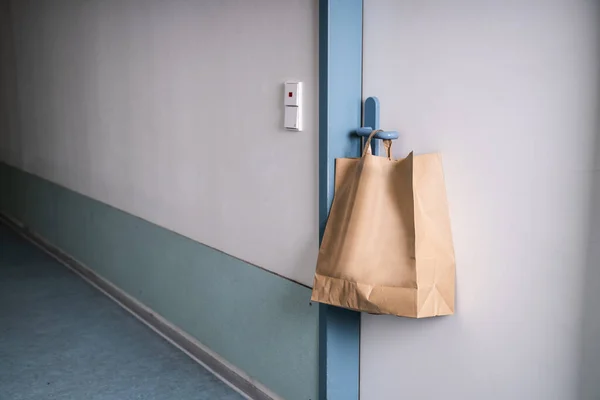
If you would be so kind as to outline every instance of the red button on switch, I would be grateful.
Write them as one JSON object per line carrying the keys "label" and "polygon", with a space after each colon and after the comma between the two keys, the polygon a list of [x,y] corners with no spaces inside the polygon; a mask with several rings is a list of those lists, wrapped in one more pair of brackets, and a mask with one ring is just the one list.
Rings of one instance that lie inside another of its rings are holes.
{"label": "red button on switch", "polygon": [[285,106],[292,106],[296,107],[300,106],[301,98],[302,100],[301,86],[301,82],[285,82],[285,88],[283,93],[284,101]]}

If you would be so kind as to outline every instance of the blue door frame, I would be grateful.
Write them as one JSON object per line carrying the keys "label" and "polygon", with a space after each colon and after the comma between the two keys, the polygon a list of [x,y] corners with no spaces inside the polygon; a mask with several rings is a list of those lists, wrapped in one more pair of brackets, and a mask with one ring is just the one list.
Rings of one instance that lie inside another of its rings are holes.
{"label": "blue door frame", "polygon": [[[358,157],[360,149],[360,140],[353,133],[361,124],[362,96],[362,66],[363,0],[320,0],[319,7],[319,218],[320,240],[322,238],[334,192],[334,164],[337,157]],[[359,396],[360,350],[360,313],[320,304],[319,309],[319,394],[320,400],[357,400]]]}

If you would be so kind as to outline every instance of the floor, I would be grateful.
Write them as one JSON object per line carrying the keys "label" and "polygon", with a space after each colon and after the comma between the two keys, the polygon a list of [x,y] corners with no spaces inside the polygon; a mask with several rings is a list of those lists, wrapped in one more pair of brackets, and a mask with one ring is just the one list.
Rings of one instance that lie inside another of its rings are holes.
{"label": "floor", "polygon": [[65,267],[0,224],[0,400],[60,399],[93,400],[165,399],[174,400],[239,400],[243,398],[209,372],[159,336]]}

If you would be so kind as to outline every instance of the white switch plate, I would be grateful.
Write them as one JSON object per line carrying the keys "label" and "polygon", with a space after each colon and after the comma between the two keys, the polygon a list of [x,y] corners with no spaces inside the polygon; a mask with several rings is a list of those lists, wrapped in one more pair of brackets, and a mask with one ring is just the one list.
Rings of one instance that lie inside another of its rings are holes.
{"label": "white switch plate", "polygon": [[284,123],[285,128],[289,130],[298,131],[302,131],[301,120],[301,107],[285,106]]}
{"label": "white switch plate", "polygon": [[302,82],[285,82],[284,102],[285,106],[291,106],[300,107],[302,102]]}

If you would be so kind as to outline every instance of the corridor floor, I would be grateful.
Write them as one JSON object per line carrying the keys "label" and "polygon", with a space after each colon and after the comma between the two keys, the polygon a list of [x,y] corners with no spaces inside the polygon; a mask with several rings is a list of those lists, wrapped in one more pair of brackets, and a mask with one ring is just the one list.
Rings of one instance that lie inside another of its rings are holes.
{"label": "corridor floor", "polygon": [[60,399],[89,400],[128,400],[132,399],[167,400],[238,400],[242,397],[206,370],[69,270],[31,244],[0,224],[0,400]]}

